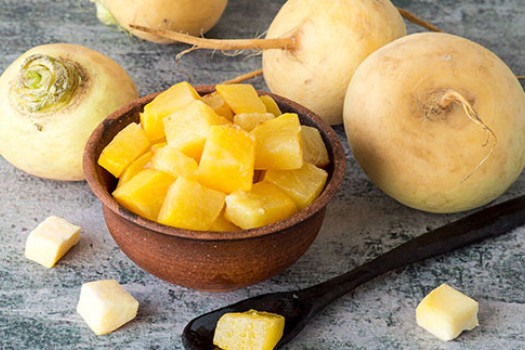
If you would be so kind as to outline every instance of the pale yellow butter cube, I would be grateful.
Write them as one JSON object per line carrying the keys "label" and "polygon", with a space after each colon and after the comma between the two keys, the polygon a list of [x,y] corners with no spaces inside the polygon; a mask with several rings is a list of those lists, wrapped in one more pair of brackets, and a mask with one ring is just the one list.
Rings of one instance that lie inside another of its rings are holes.
{"label": "pale yellow butter cube", "polygon": [[139,304],[137,300],[132,296],[115,280],[103,280],[86,283],[82,285],[79,300],[77,307],[77,311],[96,335],[101,335],[109,333],[113,331],[135,318],[137,313]]}
{"label": "pale yellow butter cube", "polygon": [[476,301],[446,284],[442,284],[427,295],[420,303],[416,309],[416,318],[417,324],[434,335],[442,340],[447,341],[454,339],[464,330],[471,330],[479,325],[477,315],[479,307]]}
{"label": "pale yellow butter cube", "polygon": [[48,268],[52,268],[59,259],[66,254],[71,247],[78,243],[80,235],[81,228],[73,224],[62,218],[54,216],[50,216],[39,224],[28,236],[25,247],[25,257],[34,261]]}
{"label": "pale yellow butter cube", "polygon": [[282,337],[285,323],[285,318],[278,314],[253,310],[246,311],[248,312],[232,313],[226,313],[220,318],[216,326],[213,341],[214,344],[224,350],[269,350],[273,349],[280,339]]}

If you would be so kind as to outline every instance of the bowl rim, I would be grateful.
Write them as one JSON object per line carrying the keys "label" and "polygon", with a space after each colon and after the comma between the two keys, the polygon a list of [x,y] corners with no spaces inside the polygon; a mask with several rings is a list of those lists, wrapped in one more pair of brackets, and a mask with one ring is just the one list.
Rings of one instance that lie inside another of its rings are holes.
{"label": "bowl rim", "polygon": [[[105,126],[110,120],[118,120],[120,116],[126,115],[138,106],[146,104],[163,91],[155,92],[134,100],[118,109],[102,120],[89,137],[84,150],[83,161],[83,170],[88,184],[94,194],[99,200],[103,206],[122,218],[146,229],[157,233],[189,240],[206,241],[236,241],[246,239],[252,239],[277,233],[282,230],[287,229],[311,217],[326,207],[328,203],[335,195],[343,184],[346,168],[346,156],[341,140],[329,124],[304,106],[283,97],[267,91],[257,90],[258,95],[270,95],[279,104],[284,104],[297,111],[297,114],[305,116],[313,121],[315,125],[325,133],[332,149],[332,156],[331,163],[333,170],[322,192],[311,204],[289,217],[274,223],[259,227],[237,231],[202,231],[183,229],[165,225],[144,218],[128,210],[120,205],[101,183],[97,176],[96,167],[100,167],[97,162],[95,151],[98,142],[104,134]],[[215,91],[215,85],[194,85],[193,87],[202,95]]]}

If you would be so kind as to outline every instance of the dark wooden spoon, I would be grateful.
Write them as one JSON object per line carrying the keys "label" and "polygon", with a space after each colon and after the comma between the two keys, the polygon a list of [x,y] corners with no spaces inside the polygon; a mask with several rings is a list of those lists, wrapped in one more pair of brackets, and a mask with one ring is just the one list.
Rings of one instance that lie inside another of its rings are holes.
{"label": "dark wooden spoon", "polygon": [[525,224],[525,195],[479,211],[408,241],[373,260],[344,274],[308,288],[289,292],[281,292],[262,295],[244,300],[200,316],[189,322],[183,331],[182,338],[185,349],[190,350],[209,350],[215,348],[212,341],[216,324],[219,318],[224,314],[230,312],[242,312],[251,309],[276,313],[285,316],[285,327],[283,336],[277,345],[276,349],[293,339],[316,314],[330,303],[336,299],[366,282],[387,272],[436,255],[443,254],[476,242],[505,233],[515,228]]}

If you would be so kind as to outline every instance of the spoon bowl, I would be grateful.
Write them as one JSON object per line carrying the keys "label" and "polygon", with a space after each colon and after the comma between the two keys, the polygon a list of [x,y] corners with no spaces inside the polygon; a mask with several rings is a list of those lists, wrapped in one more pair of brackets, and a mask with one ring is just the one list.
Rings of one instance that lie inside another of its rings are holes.
{"label": "spoon bowl", "polygon": [[203,350],[206,349],[214,349],[213,338],[215,327],[221,316],[227,313],[236,312],[243,312],[252,309],[276,313],[285,317],[285,328],[283,337],[277,346],[279,346],[289,341],[304,327],[308,318],[308,314],[312,312],[312,304],[308,298],[299,297],[298,292],[281,292],[262,295],[243,300],[239,302],[213,311],[194,319],[188,323],[183,332],[183,342],[185,349]]}
{"label": "spoon bowl", "polygon": [[243,312],[251,309],[276,313],[285,317],[285,326],[283,335],[275,349],[279,348],[294,338],[317,313],[333,301],[364,283],[373,279],[387,272],[436,255],[440,255],[476,242],[508,232],[513,229],[525,224],[525,195],[497,205],[483,209],[458,220],[414,238],[371,261],[344,274],[308,288],[290,292],[282,292],[266,294],[247,299],[202,315],[189,322],[183,331],[182,338],[185,349],[190,350],[207,350],[214,349],[213,340],[214,331],[218,320],[223,314],[231,312]]}

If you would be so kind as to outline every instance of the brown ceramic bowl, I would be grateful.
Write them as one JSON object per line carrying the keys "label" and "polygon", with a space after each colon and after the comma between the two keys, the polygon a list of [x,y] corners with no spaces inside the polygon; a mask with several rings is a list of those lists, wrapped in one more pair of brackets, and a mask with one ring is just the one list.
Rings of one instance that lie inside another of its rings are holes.
{"label": "brown ceramic bowl", "polygon": [[[130,212],[118,204],[111,194],[116,185],[116,179],[97,164],[100,153],[119,131],[131,122],[138,122],[143,106],[152,100],[158,92],[139,99],[125,106],[108,116],[94,131],[86,145],[83,162],[84,172],[89,185],[102,204],[103,212],[109,232],[122,251],[139,266],[148,272],[162,279],[175,284],[205,291],[228,291],[260,282],[281,272],[298,260],[307,250],[317,235],[324,219],[326,206],[340,188],[344,177],[345,165],[345,154],[339,138],[329,125],[304,107],[284,98],[271,94],[283,112],[294,112],[298,114],[303,125],[313,126],[319,129],[327,146],[331,162],[327,169],[329,176],[325,188],[319,197],[309,206],[291,217],[276,223],[258,228],[233,232],[209,232],[185,230],[167,226],[148,220]],[[202,95],[214,91],[214,86],[196,86],[196,90]],[[259,94],[269,94],[260,90]]]}

